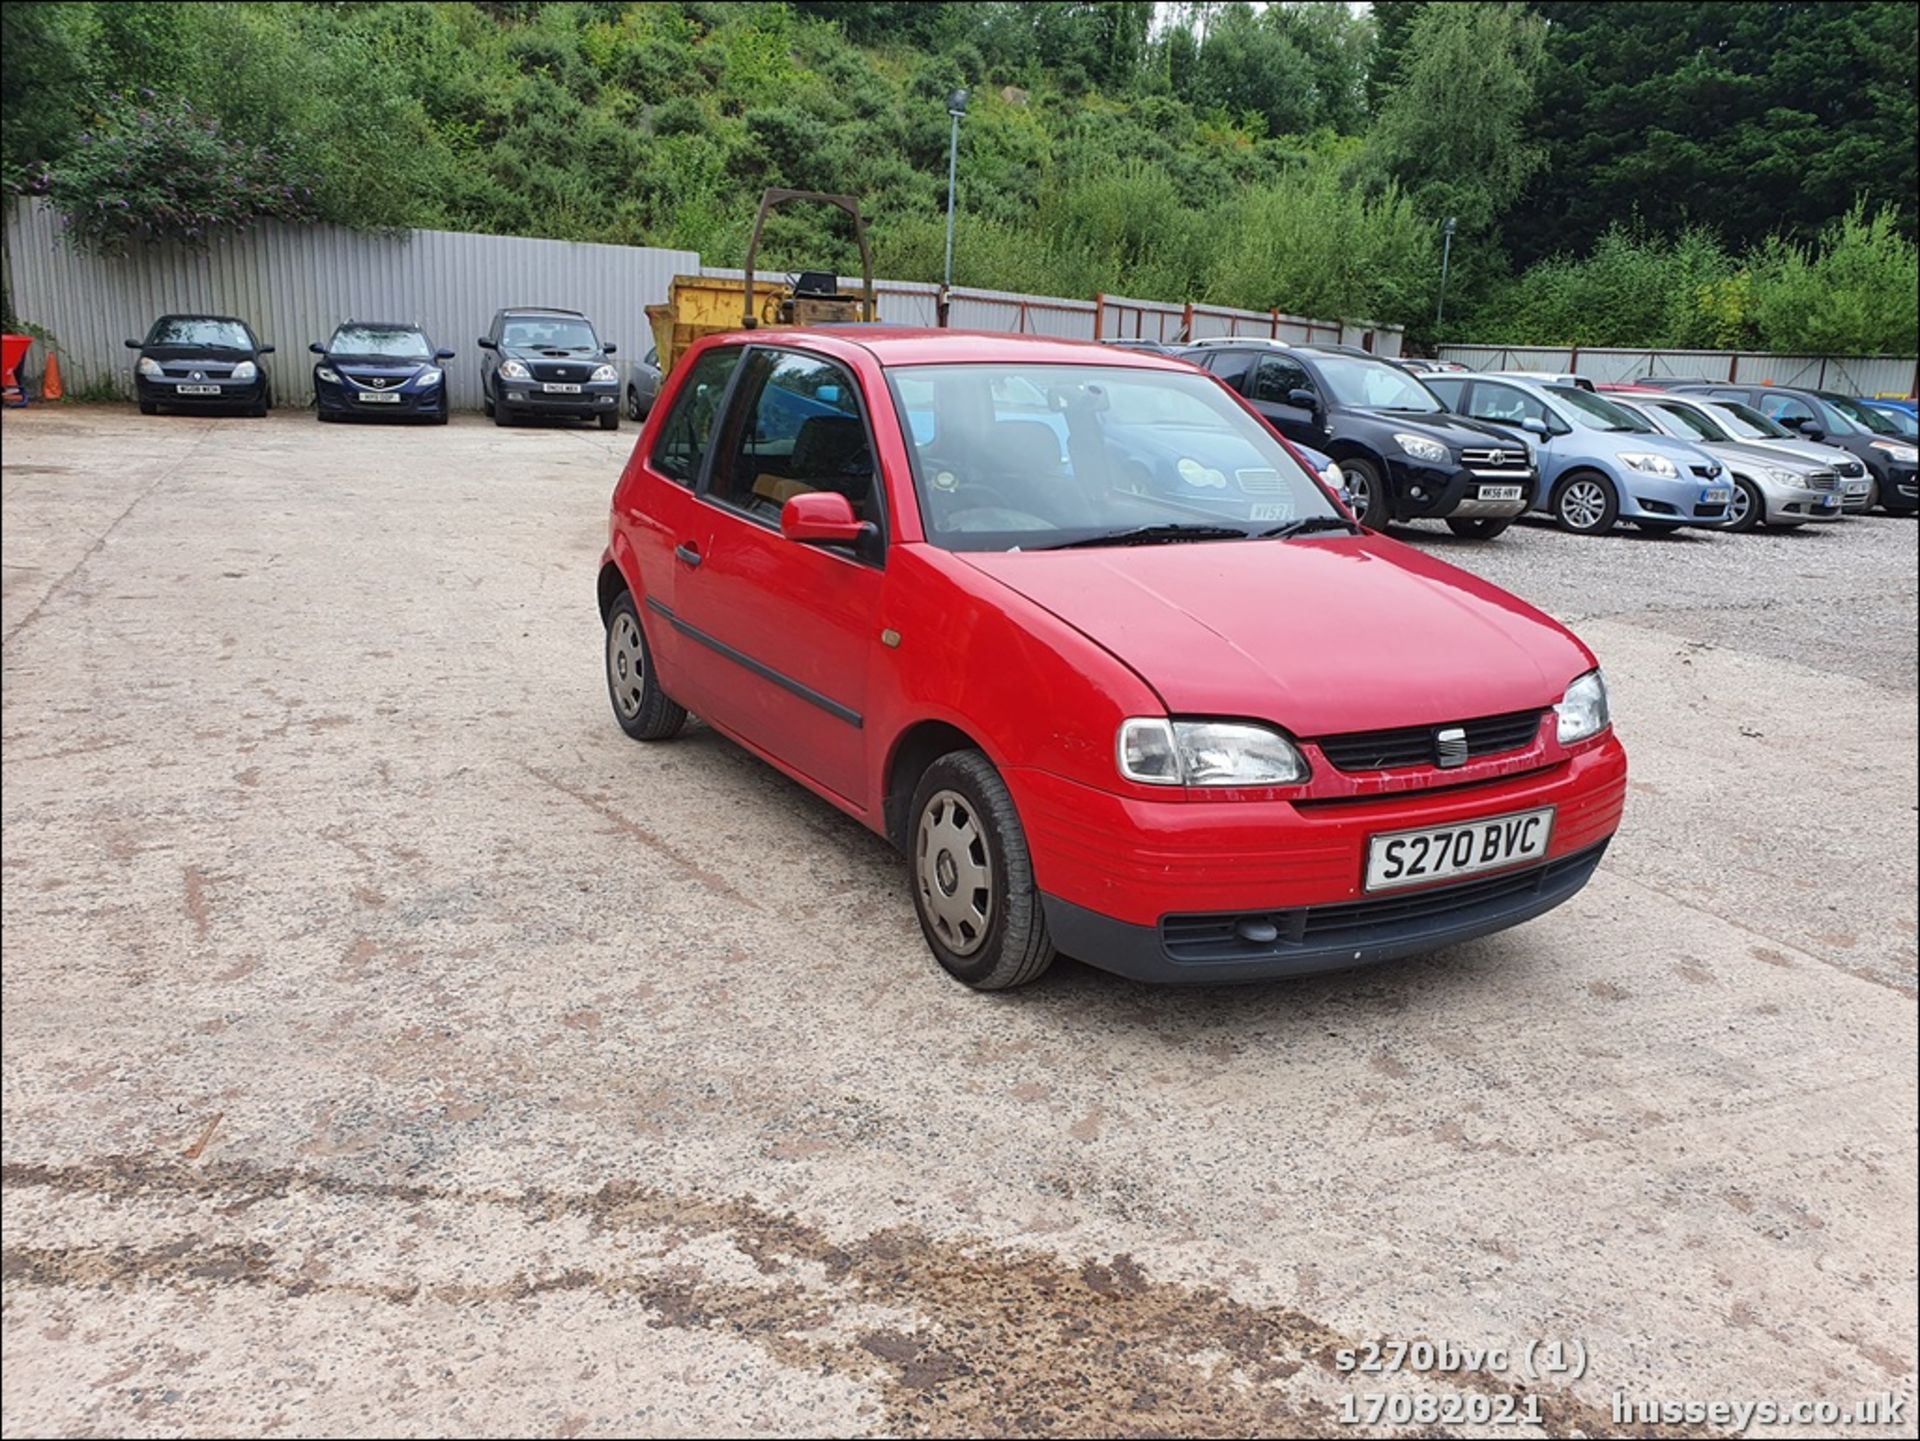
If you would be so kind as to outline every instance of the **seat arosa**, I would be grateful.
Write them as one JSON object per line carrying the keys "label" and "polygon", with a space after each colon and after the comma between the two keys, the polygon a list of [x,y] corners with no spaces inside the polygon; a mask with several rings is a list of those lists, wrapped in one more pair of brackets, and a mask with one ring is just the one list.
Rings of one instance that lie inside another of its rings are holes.
{"label": "seat arosa", "polygon": [[630,737],[663,741],[690,712],[892,841],[903,853],[922,931],[937,961],[963,983],[990,990],[1032,981],[1059,952],[1140,980],[1208,982],[1300,974],[1416,954],[1519,923],[1564,902],[1589,880],[1619,822],[1627,771],[1594,655],[1559,623],[1471,575],[1356,525],[1294,453],[1221,383],[1180,362],[1137,351],[1030,338],[879,329],[762,332],[706,339],[679,361],[616,486],[598,592],[612,711]]}

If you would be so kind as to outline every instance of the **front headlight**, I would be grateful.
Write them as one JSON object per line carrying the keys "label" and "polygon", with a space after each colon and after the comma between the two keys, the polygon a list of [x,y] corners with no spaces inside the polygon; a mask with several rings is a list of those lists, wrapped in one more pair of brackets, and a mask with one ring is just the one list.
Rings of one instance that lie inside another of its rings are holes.
{"label": "front headlight", "polygon": [[1124,778],[1149,785],[1228,786],[1292,785],[1306,781],[1309,773],[1304,759],[1291,741],[1273,729],[1256,724],[1141,717],[1123,721],[1115,743],[1118,767]]}
{"label": "front headlight", "polygon": [[1784,469],[1769,469],[1766,473],[1774,483],[1784,486],[1796,488],[1806,488],[1806,478],[1797,472]]}
{"label": "front headlight", "polygon": [[415,380],[418,387],[424,389],[440,383],[443,378],[443,371],[433,367],[426,367],[416,375]]}
{"label": "front headlight", "polygon": [[615,367],[609,364],[604,364],[597,367],[590,376],[589,383],[615,383],[619,379]]}
{"label": "front headlight", "polygon": [[164,378],[164,371],[161,365],[151,357],[142,356],[138,361],[136,368],[139,375],[146,378],[158,380]]}
{"label": "front headlight", "polygon": [[237,382],[247,382],[257,378],[258,369],[255,363],[249,360],[243,360],[235,365],[230,374],[230,380]]}
{"label": "front headlight", "polygon": [[1424,436],[1396,433],[1393,438],[1405,453],[1417,459],[1432,463],[1443,464],[1451,460],[1451,452],[1445,444]]}
{"label": "front headlight", "polygon": [[1894,441],[1876,440],[1870,443],[1875,448],[1886,452],[1892,460],[1904,463],[1913,463],[1920,459],[1920,448]]}
{"label": "front headlight", "polygon": [[1331,462],[1321,474],[1322,481],[1327,487],[1337,492],[1343,488],[1345,481],[1344,474],[1337,462]]}
{"label": "front headlight", "polygon": [[513,380],[526,380],[531,378],[530,373],[526,365],[520,361],[513,359],[507,359],[501,363],[498,373],[502,378]]}
{"label": "front headlight", "polygon": [[319,380],[331,384],[338,384],[342,381],[338,372],[329,367],[321,366],[316,369],[316,376]]}
{"label": "front headlight", "polygon": [[1569,686],[1560,702],[1555,705],[1558,740],[1564,746],[1589,738],[1600,733],[1610,724],[1610,713],[1603,673],[1597,669],[1580,677]]}
{"label": "front headlight", "polygon": [[1679,472],[1668,457],[1655,453],[1622,453],[1618,459],[1633,469],[1667,479],[1678,479]]}

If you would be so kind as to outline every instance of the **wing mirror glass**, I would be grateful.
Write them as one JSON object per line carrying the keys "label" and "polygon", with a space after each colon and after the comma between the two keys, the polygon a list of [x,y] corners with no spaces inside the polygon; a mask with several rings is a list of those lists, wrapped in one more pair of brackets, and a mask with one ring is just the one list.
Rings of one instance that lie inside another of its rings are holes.
{"label": "wing mirror glass", "polygon": [[872,529],[871,525],[856,518],[848,498],[836,492],[820,491],[796,495],[786,501],[781,512],[781,532],[786,539],[803,544],[851,544],[857,542]]}
{"label": "wing mirror glass", "polygon": [[1312,411],[1317,411],[1320,405],[1319,398],[1314,391],[1302,388],[1296,388],[1289,391],[1287,397],[1287,402],[1292,405]]}
{"label": "wing mirror glass", "polygon": [[480,337],[477,342],[478,346],[483,349],[493,351],[498,349],[498,343],[486,337]]}
{"label": "wing mirror glass", "polygon": [[603,343],[602,348],[603,353],[610,355],[617,353],[618,346],[613,343]]}
{"label": "wing mirror glass", "polygon": [[318,355],[324,355],[326,352],[324,346],[319,343],[309,343],[309,351]]}
{"label": "wing mirror glass", "polygon": [[1536,417],[1525,417],[1520,422],[1521,429],[1542,438],[1547,437],[1550,433],[1549,427],[1543,419]]}
{"label": "wing mirror glass", "polygon": [[126,339],[124,342],[126,348],[138,350],[142,348],[142,342],[135,339]]}
{"label": "wing mirror glass", "polygon": [[449,360],[455,357],[456,353],[452,348],[441,348],[436,350],[435,354],[437,359],[442,361]]}

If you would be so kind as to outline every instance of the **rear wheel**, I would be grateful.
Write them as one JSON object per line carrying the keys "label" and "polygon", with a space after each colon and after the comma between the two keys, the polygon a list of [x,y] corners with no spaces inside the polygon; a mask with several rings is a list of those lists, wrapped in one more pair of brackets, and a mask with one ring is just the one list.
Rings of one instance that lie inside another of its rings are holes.
{"label": "rear wheel", "polygon": [[1764,521],[1765,511],[1764,499],[1754,483],[1744,478],[1735,477],[1729,519],[1724,529],[1744,533],[1752,530]]}
{"label": "rear wheel", "polygon": [[1009,790],[989,760],[977,750],[961,750],[939,757],[922,775],[912,802],[908,860],[909,880],[923,934],[940,965],[962,983],[981,990],[1005,989],[1031,982],[1047,969],[1055,955],[1034,879],[1031,858]]}
{"label": "rear wheel", "polygon": [[1552,513],[1562,528],[1576,534],[1587,535],[1602,534],[1612,529],[1618,517],[1618,502],[1610,481],[1597,474],[1585,471],[1562,480],[1552,495]]}
{"label": "rear wheel", "polygon": [[642,408],[637,387],[628,386],[625,398],[626,412],[629,418],[637,422],[644,420],[646,414]]}
{"label": "rear wheel", "polygon": [[605,657],[609,696],[618,722],[629,737],[647,741],[668,739],[679,732],[688,716],[686,710],[668,698],[656,679],[647,642],[630,592],[621,592],[608,612]]}
{"label": "rear wheel", "polygon": [[1456,518],[1446,520],[1447,527],[1458,537],[1481,540],[1490,540],[1505,532],[1512,524],[1512,518]]}
{"label": "rear wheel", "polygon": [[1362,457],[1342,458],[1339,463],[1354,516],[1364,526],[1374,529],[1384,528],[1390,518],[1383,473],[1377,464]]}

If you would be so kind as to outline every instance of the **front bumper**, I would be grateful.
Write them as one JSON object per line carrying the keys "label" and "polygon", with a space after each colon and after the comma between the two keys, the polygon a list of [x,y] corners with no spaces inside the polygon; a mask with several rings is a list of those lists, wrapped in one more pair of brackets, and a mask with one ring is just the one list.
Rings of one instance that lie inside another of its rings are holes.
{"label": "front bumper", "polygon": [[1805,522],[1832,522],[1840,519],[1846,506],[1842,490],[1824,490],[1784,485],[1773,481],[1756,479],[1755,483],[1761,493],[1764,505],[1763,522],[1771,524]]}
{"label": "front bumper", "polygon": [[[135,396],[139,403],[198,409],[251,409],[265,403],[268,381],[262,375],[245,382],[220,381],[184,382],[170,380],[154,381],[135,373]],[[219,395],[181,395],[178,388],[181,383],[218,386]]]}
{"label": "front bumper", "polygon": [[[1317,800],[1136,800],[1028,769],[1009,772],[1055,944],[1079,960],[1143,980],[1200,982],[1247,980],[1353,966],[1434,949],[1518,923],[1558,904],[1583,886],[1620,821],[1626,782],[1626,754],[1610,732],[1540,769],[1468,784]],[[1363,882],[1368,839],[1380,833],[1469,821],[1551,805],[1556,811],[1551,845],[1543,859],[1519,870],[1468,876],[1424,890],[1367,894]],[[1309,916],[1269,948],[1196,957],[1189,947],[1168,948],[1167,925],[1211,917],[1293,917]],[[1469,899],[1466,890],[1498,881],[1497,893]],[[1417,896],[1441,902],[1423,911],[1404,903]]]}
{"label": "front bumper", "polygon": [[[1532,469],[1481,473],[1462,467],[1428,464],[1400,456],[1387,458],[1388,481],[1394,516],[1407,519],[1474,518],[1514,518],[1525,512],[1535,491],[1537,476]],[[1518,487],[1518,497],[1508,500],[1481,499],[1482,488]]]}
{"label": "front bumper", "polygon": [[[438,416],[447,413],[445,381],[425,388],[408,387],[377,391],[364,387],[317,382],[315,389],[316,409],[325,414],[361,417],[405,417]],[[395,398],[372,401],[358,398],[369,393]]]}
{"label": "front bumper", "polygon": [[1882,505],[1894,510],[1911,511],[1920,506],[1920,469],[1913,465],[1888,463],[1884,477],[1880,479],[1880,499]]}
{"label": "front bumper", "polygon": [[[1682,526],[1717,527],[1726,524],[1732,513],[1731,502],[1733,479],[1724,472],[1715,479],[1692,475],[1668,479],[1621,465],[1611,471],[1619,501],[1619,517],[1628,520],[1649,520]],[[1719,501],[1708,500],[1709,492],[1723,495]]]}
{"label": "front bumper", "polygon": [[620,397],[618,382],[582,383],[578,394],[549,392],[543,389],[543,382],[495,378],[495,406],[516,414],[584,419],[618,411]]}

